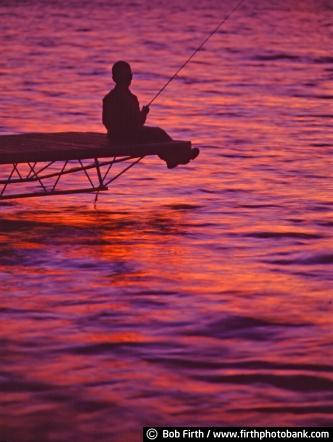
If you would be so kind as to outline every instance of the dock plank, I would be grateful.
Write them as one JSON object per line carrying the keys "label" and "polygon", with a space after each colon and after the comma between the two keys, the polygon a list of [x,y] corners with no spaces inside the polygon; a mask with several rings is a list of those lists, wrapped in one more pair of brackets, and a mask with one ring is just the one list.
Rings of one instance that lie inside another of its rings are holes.
{"label": "dock plank", "polygon": [[167,152],[189,152],[191,148],[191,141],[176,141],[160,143],[133,145],[112,145],[105,134],[92,132],[56,132],[54,133],[30,133],[11,135],[0,135],[0,164],[6,164],[32,162],[41,162],[73,160],[97,158],[104,158],[116,156],[128,156],[139,157],[149,155],[158,155]]}

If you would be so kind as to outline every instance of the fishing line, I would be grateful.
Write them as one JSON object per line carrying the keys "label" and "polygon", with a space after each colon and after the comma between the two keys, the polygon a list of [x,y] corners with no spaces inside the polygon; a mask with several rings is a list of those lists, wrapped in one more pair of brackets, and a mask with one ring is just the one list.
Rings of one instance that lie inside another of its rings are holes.
{"label": "fishing line", "polygon": [[215,29],[207,36],[204,40],[193,52],[188,58],[178,69],[173,75],[157,93],[153,98],[148,104],[149,107],[155,100],[167,87],[178,75],[183,68],[189,63],[196,54],[196,53],[200,51],[203,47],[214,34],[218,32],[218,31],[222,26],[232,15],[241,5],[245,0],[240,0],[227,16],[225,16]]}

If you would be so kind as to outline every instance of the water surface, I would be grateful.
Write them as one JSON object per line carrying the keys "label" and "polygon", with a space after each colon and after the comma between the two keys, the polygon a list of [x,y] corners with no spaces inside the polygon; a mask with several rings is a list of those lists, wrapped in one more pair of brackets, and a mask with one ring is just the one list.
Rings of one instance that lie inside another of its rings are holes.
{"label": "water surface", "polygon": [[[1,438],[11,442],[88,440],[139,442],[143,425],[222,425],[226,426],[285,425],[332,425],[333,405],[332,346],[333,224],[332,154],[333,6],[331,1],[305,1],[247,1],[153,105],[148,123],[161,125],[175,138],[191,139],[201,150],[201,156],[190,165],[169,171],[159,159],[147,158],[100,196],[94,211],[92,194],[2,202],[0,218],[1,360],[0,384],[2,407],[0,413]],[[104,132],[101,123],[101,99],[112,86],[111,65],[120,58],[130,61],[135,72],[133,90],[144,105],[235,3],[228,1],[175,1],[69,2],[30,1],[3,1],[0,8],[1,34],[0,87],[1,133],[82,130]],[[81,184],[82,177],[73,176],[73,184]]]}

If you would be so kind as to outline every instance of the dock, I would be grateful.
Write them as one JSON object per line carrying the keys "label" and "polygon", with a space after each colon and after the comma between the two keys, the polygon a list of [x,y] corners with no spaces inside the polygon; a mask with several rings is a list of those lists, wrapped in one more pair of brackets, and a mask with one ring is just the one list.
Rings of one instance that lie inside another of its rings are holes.
{"label": "dock", "polygon": [[[174,152],[188,154],[191,150],[191,141],[175,141],[160,143],[128,145],[112,145],[106,134],[90,132],[57,132],[55,133],[31,133],[0,136],[0,170],[2,174],[0,180],[0,200],[19,198],[91,192],[99,192],[107,190],[109,185],[135,165],[145,157],[151,155],[161,155]],[[73,188],[64,185],[63,176],[78,173],[83,174],[88,187]],[[112,167],[116,163],[126,163],[124,168],[112,176]],[[37,187],[18,191],[18,188],[22,189],[22,185],[35,183]]]}

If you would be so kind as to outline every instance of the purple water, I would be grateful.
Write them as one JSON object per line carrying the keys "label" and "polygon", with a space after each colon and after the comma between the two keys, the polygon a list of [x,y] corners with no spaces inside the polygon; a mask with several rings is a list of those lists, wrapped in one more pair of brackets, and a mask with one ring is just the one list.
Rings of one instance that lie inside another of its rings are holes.
{"label": "purple water", "polygon": [[[2,202],[0,207],[1,371],[0,438],[11,442],[115,441],[140,442],[142,425],[167,425],[280,426],[332,425],[333,403],[332,349],[333,219],[332,155],[333,5],[332,1],[247,1],[171,84],[151,108],[149,124],[163,126],[174,138],[189,139],[202,150],[198,160],[170,171],[159,159],[147,158],[101,195],[94,211],[92,194]],[[37,131],[104,131],[101,122],[101,99],[112,86],[111,67],[117,59],[127,59],[135,72],[132,89],[144,105],[236,3],[229,1],[146,1],[98,2],[2,1],[0,8],[1,36],[0,83],[1,134]],[[83,178],[72,176],[73,184],[80,184]]]}

